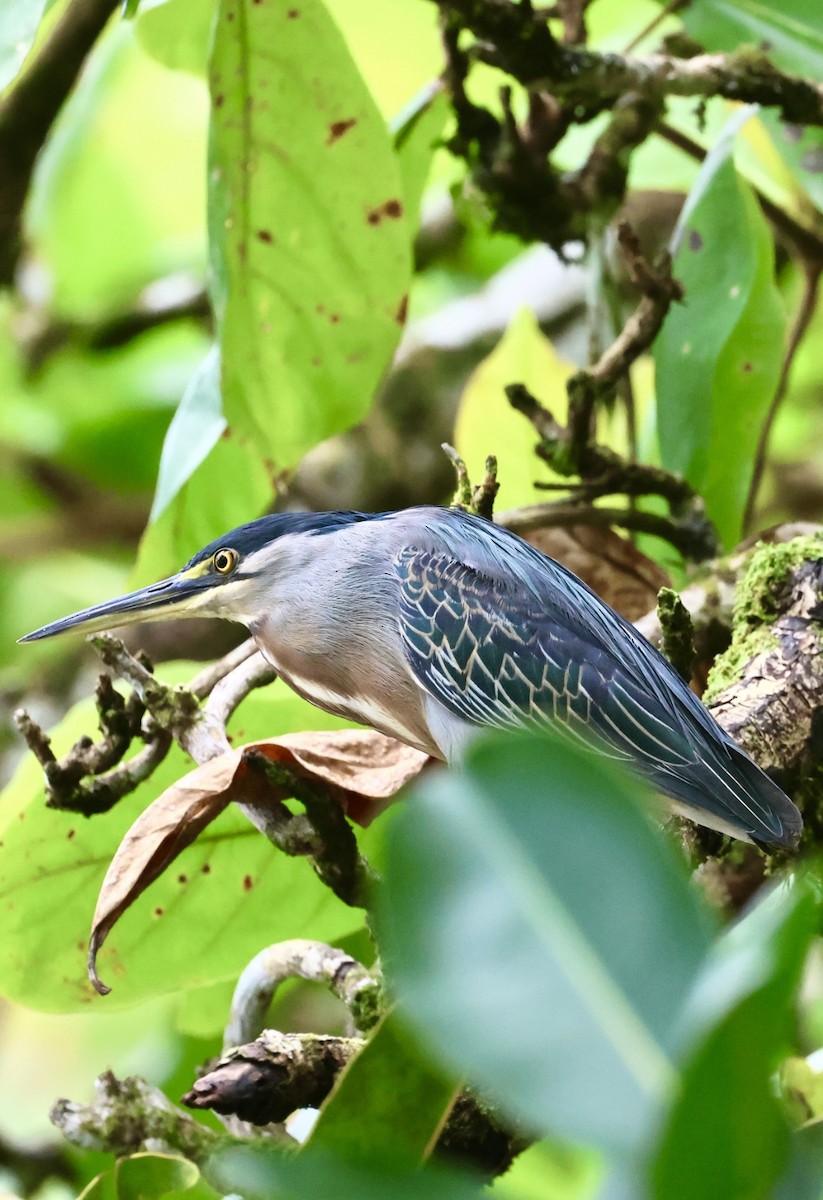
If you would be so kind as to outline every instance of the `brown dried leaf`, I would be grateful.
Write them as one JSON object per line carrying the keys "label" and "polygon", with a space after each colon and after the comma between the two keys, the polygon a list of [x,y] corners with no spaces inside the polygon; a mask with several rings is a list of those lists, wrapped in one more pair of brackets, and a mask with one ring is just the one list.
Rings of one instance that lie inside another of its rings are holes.
{"label": "brown dried leaf", "polygon": [[670,585],[670,579],[666,571],[636,548],[630,541],[609,529],[581,524],[568,527],[552,526],[530,531],[524,535],[526,540],[542,552],[556,559],[581,578],[607,603],[629,621],[634,621],[656,607],[659,588]]}
{"label": "brown dried leaf", "polygon": [[[259,804],[261,792],[259,777],[250,775],[243,753],[255,750],[292,768],[297,773],[321,782],[352,820],[366,826],[429,761],[427,755],[372,730],[341,730],[330,732],[293,733],[233,749],[201,765],[171,786],[141,814],[121,842],[103,881],[93,919],[89,945],[88,971],[92,984],[101,995],[111,991],[97,976],[96,958],[110,930],[123,913],[225,807],[232,798]],[[273,801],[279,797],[268,787],[263,794]],[[251,784],[248,798],[243,792],[247,780]]]}
{"label": "brown dried leaf", "polygon": [[229,790],[241,758],[240,752],[233,750],[200,766],[167,789],[141,814],[125,835],[109,867],[101,887],[93,919],[89,943],[88,972],[93,986],[102,995],[112,990],[99,979],[96,969],[97,955],[113,925],[133,902],[229,803]]}
{"label": "brown dried leaf", "polygon": [[282,762],[307,777],[321,780],[336,796],[349,817],[361,826],[367,826],[387,805],[407,783],[417,776],[430,759],[426,754],[374,730],[340,730],[331,732],[308,731],[265,740],[242,749],[262,752],[268,757]]}

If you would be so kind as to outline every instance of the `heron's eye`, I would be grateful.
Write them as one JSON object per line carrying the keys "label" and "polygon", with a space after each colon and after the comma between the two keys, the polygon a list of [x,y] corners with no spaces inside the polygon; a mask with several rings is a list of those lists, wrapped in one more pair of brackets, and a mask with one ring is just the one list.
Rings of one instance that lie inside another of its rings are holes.
{"label": "heron's eye", "polygon": [[235,550],[227,548],[222,548],[215,553],[212,560],[214,568],[220,575],[229,575],[236,567],[239,559],[239,555]]}

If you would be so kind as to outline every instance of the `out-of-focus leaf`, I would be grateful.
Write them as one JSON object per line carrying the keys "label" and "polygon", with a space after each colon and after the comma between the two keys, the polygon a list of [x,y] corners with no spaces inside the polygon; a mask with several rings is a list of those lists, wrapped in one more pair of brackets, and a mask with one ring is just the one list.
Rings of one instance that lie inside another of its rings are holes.
{"label": "out-of-focus leaf", "polygon": [[217,348],[213,346],[196,371],[180,402],[165,437],[159,468],[156,490],[150,520],[156,520],[207,456],[227,427],[227,423],[222,413],[220,390],[220,363]]}
{"label": "out-of-focus leaf", "polygon": [[823,211],[823,130],[813,127],[804,127],[782,123],[773,111],[765,110],[759,116],[772,136],[772,140],[780,155],[817,209]]}
{"label": "out-of-focus leaf", "polygon": [[[339,730],[319,732],[296,732],[234,748],[202,764],[175,781],[143,811],[124,836],[113,857],[103,881],[94,914],[89,946],[89,974],[97,990],[105,994],[110,990],[97,976],[96,957],[111,929],[129,907],[225,809],[232,797],[239,798],[248,768],[243,761],[244,752],[253,749],[311,781],[319,781],[348,814],[365,825],[429,762],[428,756],[373,730]],[[270,801],[291,797],[285,788],[280,797],[272,788]]]}
{"label": "out-of-focus leaf", "polygon": [[531,309],[522,308],[518,313],[493,351],[472,373],[461,398],[455,425],[455,446],[466,462],[471,476],[479,473],[488,454],[497,455],[500,484],[497,506],[500,510],[545,500],[545,494],[534,488],[532,480],[536,477],[546,480],[557,478],[534,457],[534,448],[538,440],[533,428],[522,415],[512,410],[503,388],[514,381],[524,383],[561,422],[565,422],[567,411],[566,383],[575,368],[557,355],[551,343],[543,334]]}
{"label": "out-of-focus leaf", "polygon": [[[102,957],[103,975],[118,986],[106,1001],[97,998],[85,977],[86,937],[102,879],[126,831],[155,796],[186,773],[189,765],[183,753],[173,750],[151,779],[108,813],[90,820],[45,808],[39,765],[27,759],[0,797],[0,992],[31,1007],[51,1011],[83,1010],[91,1000],[112,1010],[150,997],[235,978],[265,940],[307,935],[331,943],[350,931],[357,918],[317,881],[307,864],[279,854],[237,811],[227,809],[121,920]],[[242,729],[247,740],[262,740],[276,731],[339,728],[345,723],[316,709],[276,683],[243,703],[230,730]],[[79,704],[54,733],[55,752],[59,755],[96,724],[91,704]]]}
{"label": "out-of-focus leaf", "polygon": [[46,0],[5,0],[0,10],[0,92],[4,89],[17,75],[34,41],[41,19],[46,8]]}
{"label": "out-of-focus leaf", "polygon": [[206,74],[210,34],[214,13],[214,0],[142,0],[135,24],[137,39],[142,48],[158,62],[171,69],[186,71],[199,76]]}
{"label": "out-of-focus leaf", "polygon": [[646,1136],[675,1079],[671,1059],[678,1046],[677,1020],[684,998],[707,952],[708,918],[677,859],[637,806],[642,784],[587,748],[549,734],[485,738],[472,748],[462,771],[430,776],[416,786],[410,801],[389,830],[388,859],[379,912],[386,963],[408,1017],[441,1057],[532,1129],[610,1148],[637,1146]]}
{"label": "out-of-focus leaf", "polygon": [[823,1200],[823,1125],[817,1124],[803,1129],[794,1134],[791,1141],[791,1156],[787,1169],[772,1194],[771,1200]]}
{"label": "out-of-focus leaf", "polygon": [[116,1181],[118,1200],[153,1200],[190,1191],[200,1180],[200,1171],[194,1163],[178,1155],[153,1153],[137,1153],[118,1160],[116,1168]]}
{"label": "out-of-focus leaf", "polygon": [[285,1154],[281,1151],[239,1146],[219,1153],[210,1160],[209,1174],[225,1191],[238,1192],[247,1200],[305,1200],[309,1197],[327,1197],[331,1200],[389,1200],[482,1200],[487,1194],[475,1177],[427,1165],[414,1171],[387,1169],[382,1162],[370,1167],[362,1163],[351,1164],[326,1151],[307,1149],[296,1156]]}
{"label": "out-of-focus leaf", "polygon": [[415,1037],[397,1012],[393,1011],[383,1019],[365,1046],[346,1068],[326,1102],[308,1143],[310,1151],[327,1150],[349,1163],[389,1169],[414,1169],[429,1157],[457,1090],[457,1082],[435,1066],[418,1045]]}
{"label": "out-of-focus leaf", "polygon": [[202,83],[179,72],[169,72],[154,62],[137,47],[132,22],[118,22],[101,38],[39,159],[26,212],[26,234],[45,271],[56,313],[96,321],[102,316],[128,309],[142,289],[155,279],[181,271],[202,275],[205,265],[205,176],[207,100]]}
{"label": "out-of-focus leaf", "polygon": [[247,436],[278,469],[292,467],[312,445],[362,419],[399,338],[411,274],[411,234],[404,207],[402,183],[388,132],[338,31],[319,0],[307,0],[293,7],[242,0],[221,0],[210,66],[212,105],[210,223],[216,302],[220,314],[224,411],[232,428]]}
{"label": "out-of-focus leaf", "polygon": [[77,1200],[119,1200],[116,1183],[116,1168],[112,1168],[96,1176],[83,1190]]}
{"label": "out-of-focus leaf", "polygon": [[685,287],[685,302],[671,310],[655,346],[658,428],[663,466],[683,473],[704,498],[710,515],[727,546],[737,542],[761,427],[775,390],[780,371],[786,317],[774,280],[772,236],[749,187],[736,173],[730,154],[717,149],[705,162],[680,221],[674,271]]}
{"label": "out-of-focus leaf", "polygon": [[791,1112],[794,1122],[798,1126],[808,1123],[823,1121],[823,1072],[807,1058],[790,1057],[781,1064],[779,1076],[780,1095],[787,1109]]}
{"label": "out-of-focus leaf", "polygon": [[415,230],[419,220],[420,206],[431,166],[434,153],[450,112],[450,106],[441,82],[437,80],[423,90],[393,124],[394,144],[400,169],[407,216],[411,229]]}
{"label": "out-of-focus leaf", "polygon": [[667,1121],[653,1167],[654,1195],[660,1200],[725,1200],[732,1196],[766,1200],[787,1161],[788,1128],[775,1095],[771,1077],[790,1032],[793,1000],[816,923],[816,903],[802,886],[782,886],[720,939],[709,956],[684,1015],[695,1043],[684,1068],[682,1084]]}
{"label": "out-of-focus leaf", "polygon": [[702,0],[686,7],[679,15],[688,33],[709,50],[735,51],[746,44],[765,50],[776,65],[788,72],[817,79],[823,74],[823,22],[819,0],[780,0],[780,4],[762,0]]}
{"label": "out-of-focus leaf", "polygon": [[516,1158],[511,1167],[490,1184],[490,1194],[494,1200],[594,1200],[597,1193],[597,1185],[602,1173],[597,1155],[584,1149],[541,1141],[532,1145]]}

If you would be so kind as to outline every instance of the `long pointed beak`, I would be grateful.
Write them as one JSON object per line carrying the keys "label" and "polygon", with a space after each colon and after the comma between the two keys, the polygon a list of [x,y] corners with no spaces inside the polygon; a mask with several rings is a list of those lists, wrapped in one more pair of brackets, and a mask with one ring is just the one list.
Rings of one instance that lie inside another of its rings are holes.
{"label": "long pointed beak", "polygon": [[50,623],[20,638],[21,643],[36,641],[74,630],[91,633],[142,621],[148,621],[186,614],[196,615],[200,607],[193,602],[215,586],[214,577],[181,573],[157,583],[91,607]]}

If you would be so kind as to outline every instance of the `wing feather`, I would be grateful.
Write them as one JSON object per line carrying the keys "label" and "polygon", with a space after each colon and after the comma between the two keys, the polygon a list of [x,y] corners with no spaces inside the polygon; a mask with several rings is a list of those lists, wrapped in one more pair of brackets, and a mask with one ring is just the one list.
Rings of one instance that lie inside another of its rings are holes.
{"label": "wing feather", "polygon": [[[548,723],[591,742],[592,731],[602,752],[634,764],[656,787],[686,807],[703,812],[757,840],[792,845],[800,825],[798,813],[776,785],[726,735],[662,657],[632,629],[594,597],[583,620],[570,609],[567,594],[556,602],[519,586],[517,580],[484,573],[447,554],[407,546],[394,560],[401,584],[400,627],[407,660],[420,685],[454,715],[472,725],[513,726]],[[618,639],[613,623],[629,636]]]}

